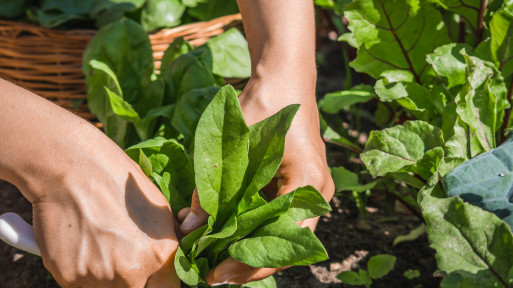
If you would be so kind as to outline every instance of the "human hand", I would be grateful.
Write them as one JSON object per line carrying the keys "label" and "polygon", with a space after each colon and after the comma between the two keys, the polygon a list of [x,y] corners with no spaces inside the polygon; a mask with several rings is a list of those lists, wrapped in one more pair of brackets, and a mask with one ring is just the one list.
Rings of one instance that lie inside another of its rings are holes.
{"label": "human hand", "polygon": [[179,280],[174,269],[174,256],[178,246],[174,228],[174,218],[166,199],[141,170],[119,147],[95,127],[76,116],[30,92],[0,79],[0,177],[14,184],[33,205],[34,234],[42,255],[43,263],[62,287],[179,287]]}
{"label": "human hand", "polygon": [[97,163],[94,159],[77,159],[77,167],[71,166],[66,174],[40,184],[37,189],[43,191],[51,191],[33,202],[33,220],[35,236],[41,251],[44,264],[62,287],[179,287],[179,281],[174,269],[174,257],[178,244],[174,230],[173,216],[167,201],[160,192],[143,173],[138,166],[126,157],[119,148],[119,153],[115,153],[111,156],[118,158],[106,167]]}
{"label": "human hand", "polygon": [[[301,103],[301,107],[293,121],[286,138],[284,155],[281,165],[276,174],[275,180],[266,187],[265,191],[271,199],[290,192],[299,187],[311,185],[318,189],[328,201],[333,197],[334,188],[325,157],[325,147],[320,135],[318,112],[313,94],[306,95],[312,91],[289,87],[277,78],[268,78],[263,81],[258,78],[252,78],[239,98],[246,123],[250,125],[260,121],[277,112],[282,108],[290,103],[290,99],[294,99]],[[245,264],[239,262],[232,258],[229,258],[211,270],[206,279],[209,284],[227,283],[232,284],[241,284],[265,278],[284,268],[273,269],[269,268],[256,269]],[[180,211],[178,218],[183,222],[181,226],[182,232],[186,234],[206,223],[208,215],[201,207],[195,193],[191,208]],[[306,220],[299,224],[304,227],[310,227],[313,231],[318,219],[314,218]]]}

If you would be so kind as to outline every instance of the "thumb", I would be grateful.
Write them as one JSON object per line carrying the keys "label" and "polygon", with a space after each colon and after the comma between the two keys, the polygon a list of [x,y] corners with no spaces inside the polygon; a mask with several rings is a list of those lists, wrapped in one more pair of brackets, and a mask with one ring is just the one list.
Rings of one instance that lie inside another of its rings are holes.
{"label": "thumb", "polygon": [[193,193],[191,207],[189,208],[185,208],[178,212],[178,216],[179,220],[183,219],[182,223],[180,227],[181,232],[186,235],[205,224],[207,221],[209,216],[207,212],[201,207],[197,191],[196,188]]}
{"label": "thumb", "polygon": [[208,284],[214,287],[228,284],[237,285],[241,285],[250,282],[261,280],[270,276],[278,271],[285,269],[287,267],[277,268],[255,268],[240,262],[231,257],[229,257],[213,269],[209,271],[206,277],[206,280]]}
{"label": "thumb", "polygon": [[179,287],[180,283],[180,280],[174,268],[174,257],[175,253],[173,253],[162,267],[149,277],[146,284],[143,288],[150,288],[171,287]]}

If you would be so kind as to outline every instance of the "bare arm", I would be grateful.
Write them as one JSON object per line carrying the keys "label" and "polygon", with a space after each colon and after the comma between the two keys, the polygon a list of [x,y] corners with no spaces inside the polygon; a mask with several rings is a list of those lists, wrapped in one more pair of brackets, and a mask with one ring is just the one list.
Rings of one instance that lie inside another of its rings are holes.
{"label": "bare arm", "polygon": [[[270,191],[272,197],[288,193],[301,186],[311,185],[317,188],[328,201],[333,197],[334,187],[326,161],[325,147],[320,135],[319,119],[315,96],[316,71],[315,56],[315,37],[314,8],[311,0],[238,0],[249,45],[252,64],[252,75],[248,84],[239,98],[244,116],[248,126],[272,115],[289,104],[299,103],[301,106],[287,135],[283,161],[276,175],[278,191]],[[256,269],[229,258],[208,273],[206,281],[212,285],[221,283],[240,284],[265,278],[281,269],[262,268]],[[182,232],[187,233],[199,227],[206,222],[208,215],[200,208],[199,201],[195,196],[190,212],[182,210],[178,218],[185,218],[181,226]],[[304,227],[315,228],[318,218],[313,218],[300,223]]]}
{"label": "bare arm", "polygon": [[169,206],[161,193],[121,149],[92,125],[59,107],[9,82],[0,79],[0,177],[16,185],[33,206],[34,232],[46,267],[62,287],[179,287],[179,281],[173,269],[173,258],[178,245],[173,227],[173,217]]}

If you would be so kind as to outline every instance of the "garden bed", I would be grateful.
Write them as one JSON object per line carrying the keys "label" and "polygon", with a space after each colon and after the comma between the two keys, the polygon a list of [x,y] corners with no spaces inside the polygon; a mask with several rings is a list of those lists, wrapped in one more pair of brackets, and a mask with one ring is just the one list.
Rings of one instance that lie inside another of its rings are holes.
{"label": "garden bed", "polygon": [[[418,221],[410,216],[399,216],[397,222],[388,222],[376,224],[378,220],[390,216],[387,211],[392,207],[392,203],[385,198],[381,203],[368,205],[369,217],[365,222],[369,225],[362,224],[358,211],[353,201],[342,197],[335,197],[332,203],[333,212],[326,216],[322,217],[317,229],[317,235],[327,249],[330,259],[317,264],[303,267],[295,267],[281,272],[276,276],[277,286],[290,288],[299,287],[323,288],[334,287],[349,287],[339,282],[335,276],[343,270],[365,268],[367,260],[374,255],[385,253],[397,256],[397,262],[394,269],[390,274],[374,283],[372,287],[413,287],[420,283],[424,288],[438,287],[439,279],[432,276],[436,269],[434,251],[428,248],[427,236],[422,236],[417,241],[402,243],[396,246],[392,246],[392,241],[396,236],[405,234],[418,225]],[[0,282],[7,287],[15,288],[20,287],[59,287],[44,268],[41,259],[33,257],[2,242],[0,242]],[[31,219],[32,213],[30,203],[11,185],[5,182],[0,182],[0,214],[10,211],[18,213],[27,220]],[[420,278],[413,281],[407,279],[402,275],[404,271],[409,269],[418,269],[421,274]]]}

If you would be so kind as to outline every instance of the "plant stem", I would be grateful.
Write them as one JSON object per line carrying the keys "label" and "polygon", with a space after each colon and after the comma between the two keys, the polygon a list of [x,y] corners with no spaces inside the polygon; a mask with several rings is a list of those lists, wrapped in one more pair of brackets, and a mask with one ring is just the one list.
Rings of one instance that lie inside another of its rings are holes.
{"label": "plant stem", "polygon": [[475,46],[477,47],[479,43],[483,40],[484,22],[484,15],[487,8],[487,5],[486,0],[481,0],[478,15],[476,30],[476,41]]}
{"label": "plant stem", "polygon": [[420,212],[412,207],[403,199],[394,193],[387,191],[389,190],[384,190],[388,197],[389,196],[400,202],[402,204],[414,215],[418,218],[421,222],[426,223],[425,220]]}
{"label": "plant stem", "polygon": [[461,43],[465,43],[466,39],[466,29],[465,22],[463,18],[464,17],[460,17],[459,28],[459,38],[458,42]]}
{"label": "plant stem", "polygon": [[472,159],[471,145],[470,140],[470,128],[467,124],[466,135],[467,133],[467,150],[469,159]]}
{"label": "plant stem", "polygon": [[382,8],[384,14],[389,25],[390,32],[392,33],[398,44],[408,64],[409,68],[415,79],[418,84],[421,84],[420,78],[419,76],[414,69],[413,65],[409,57],[408,53],[404,47],[399,37],[398,37],[396,29],[393,27],[389,16],[385,8],[384,4],[382,0],[379,0],[380,4]]}
{"label": "plant stem", "polygon": [[[501,143],[505,141],[505,131],[508,127],[510,117],[512,108],[511,107],[507,109],[506,109],[504,118],[503,119],[502,128],[501,126],[500,133],[501,133],[500,136]],[[509,103],[511,104],[513,96],[513,80],[512,78],[511,83],[509,89],[507,98]]]}

